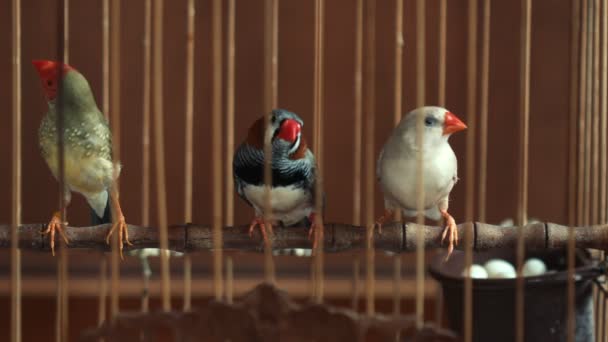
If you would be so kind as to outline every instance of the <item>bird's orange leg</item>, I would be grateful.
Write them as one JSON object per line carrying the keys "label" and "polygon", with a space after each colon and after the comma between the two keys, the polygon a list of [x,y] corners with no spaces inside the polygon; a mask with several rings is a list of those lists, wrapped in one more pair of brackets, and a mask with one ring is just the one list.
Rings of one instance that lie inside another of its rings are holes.
{"label": "bird's orange leg", "polygon": [[68,244],[68,239],[63,230],[63,225],[67,226],[68,222],[61,222],[61,210],[54,213],[52,218],[48,224],[46,230],[42,233],[46,235],[50,233],[50,244],[53,256],[55,256],[55,250],[54,252],[55,242],[55,232],[58,231],[60,236],[62,237],[66,245]]}
{"label": "bird's orange leg", "polygon": [[380,234],[382,234],[382,225],[389,219],[393,217],[394,213],[395,212],[391,209],[385,208],[384,213],[381,217],[376,220],[375,223],[374,227],[377,227]]}
{"label": "bird's orange leg", "polygon": [[317,248],[318,242],[319,241],[321,241],[324,237],[324,228],[323,224],[321,220],[319,225],[316,224],[316,213],[312,212],[309,216],[308,218],[311,223],[311,225],[308,232],[308,238],[313,241],[313,247],[312,245],[313,250]]}
{"label": "bird's orange leg", "polygon": [[440,210],[441,213],[445,220],[446,225],[442,234],[441,241],[442,245],[447,236],[448,240],[448,252],[446,257],[446,261],[454,250],[454,246],[458,244],[458,235],[457,226],[453,217],[445,210]]}
{"label": "bird's orange leg", "polygon": [[111,194],[111,200],[113,208],[113,218],[115,218],[112,226],[106,237],[106,243],[109,244],[110,242],[109,240],[111,235],[113,234],[115,230],[118,230],[118,234],[119,249],[121,260],[124,260],[123,253],[123,241],[129,245],[133,245],[129,240],[128,233],[128,229],[125,218],[122,212],[120,204],[118,198],[118,191],[114,188]]}
{"label": "bird's orange leg", "polygon": [[268,239],[266,231],[267,227],[271,235],[272,234],[273,234],[272,228],[272,224],[267,226],[263,218],[259,217],[256,216],[252,221],[249,227],[249,236],[251,237],[253,236],[253,232],[256,226],[259,226],[262,235],[265,243],[268,243]]}

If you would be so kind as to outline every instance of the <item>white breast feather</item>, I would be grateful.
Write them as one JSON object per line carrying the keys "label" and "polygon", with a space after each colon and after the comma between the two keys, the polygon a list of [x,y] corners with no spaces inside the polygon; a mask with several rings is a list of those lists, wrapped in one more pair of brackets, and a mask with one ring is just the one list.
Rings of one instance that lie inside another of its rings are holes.
{"label": "white breast feather", "polygon": [[[310,193],[302,189],[291,185],[286,187],[276,187],[271,189],[271,205],[273,212],[273,220],[281,221],[286,225],[294,224],[311,214],[312,209]],[[259,185],[248,185],[243,188],[243,194],[254,206],[257,215],[263,215],[264,201],[264,186]]]}
{"label": "white breast feather", "polygon": [[[398,151],[383,151],[379,161],[377,170],[387,206],[396,206],[404,209],[404,213],[409,216],[415,215],[417,184],[417,166],[415,154],[405,156]],[[432,219],[438,219],[439,213],[436,207],[437,203],[448,196],[454,185],[457,172],[457,163],[455,154],[447,142],[431,155],[426,156],[423,165],[425,197],[424,205],[427,210],[426,215]]]}

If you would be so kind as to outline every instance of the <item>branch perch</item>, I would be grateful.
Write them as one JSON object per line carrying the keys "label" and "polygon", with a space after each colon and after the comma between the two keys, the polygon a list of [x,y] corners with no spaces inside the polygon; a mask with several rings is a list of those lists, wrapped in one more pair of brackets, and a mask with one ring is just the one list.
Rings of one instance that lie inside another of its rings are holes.
{"label": "branch perch", "polygon": [[[374,232],[374,245],[377,250],[399,253],[416,250],[416,229],[420,228],[424,230],[425,249],[439,248],[442,227],[418,225],[413,223],[391,223],[383,226],[382,233]],[[465,236],[465,229],[474,229],[473,250],[478,251],[501,248],[514,248],[517,241],[517,227],[504,227],[475,222],[458,224],[459,236]],[[168,249],[182,252],[199,251],[209,251],[213,249],[212,230],[210,225],[187,224],[170,226],[168,234]],[[523,228],[526,250],[545,250],[565,249],[568,241],[568,227],[552,223],[532,223]],[[365,227],[334,223],[325,223],[324,250],[330,252],[351,251],[365,248]],[[110,251],[110,247],[105,242],[106,235],[111,226],[109,224],[89,227],[67,227],[66,234],[70,241],[68,247]],[[251,239],[248,234],[248,226],[223,227],[223,250],[234,250],[263,251],[263,240],[259,230],[255,230]],[[303,227],[292,227],[288,228],[276,227],[274,231],[273,249],[312,248],[307,229]],[[576,247],[608,250],[608,225],[574,227]],[[48,237],[40,233],[45,229],[45,224],[27,224],[19,227],[19,248],[24,249],[46,251],[50,250]],[[128,225],[129,237],[134,246],[125,246],[125,251],[144,248],[159,248],[159,232],[157,228]],[[0,248],[10,248],[10,225],[0,225]],[[464,240],[456,248],[464,249]]]}

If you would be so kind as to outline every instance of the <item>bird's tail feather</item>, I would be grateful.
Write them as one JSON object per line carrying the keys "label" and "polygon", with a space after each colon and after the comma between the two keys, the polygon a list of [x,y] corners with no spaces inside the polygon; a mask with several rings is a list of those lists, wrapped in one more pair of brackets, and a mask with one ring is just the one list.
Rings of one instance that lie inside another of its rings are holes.
{"label": "bird's tail feather", "polygon": [[90,196],[86,196],[88,202],[91,208],[91,225],[97,225],[111,223],[112,221],[110,209],[110,199],[106,190],[97,194]]}

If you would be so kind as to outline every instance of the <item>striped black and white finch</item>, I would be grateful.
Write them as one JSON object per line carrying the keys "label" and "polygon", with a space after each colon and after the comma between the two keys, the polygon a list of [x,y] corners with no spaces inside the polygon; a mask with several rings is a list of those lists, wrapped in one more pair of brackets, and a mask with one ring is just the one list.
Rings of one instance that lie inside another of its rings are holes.
{"label": "striped black and white finch", "polygon": [[[117,229],[119,233],[120,248],[122,257],[123,238],[129,245],[127,226],[119,202],[117,193],[112,190],[112,184],[119,175],[121,166],[112,162],[112,136],[107,120],[98,108],[88,82],[82,74],[68,64],[62,64],[63,75],[61,97],[62,111],[64,119],[63,133],[64,143],[64,173],[66,200],[65,207],[69,205],[72,191],[80,193],[85,197],[93,212],[94,224],[111,223],[109,203],[111,198],[112,212],[116,219],[106,239],[109,243],[109,237]],[[49,109],[42,121],[39,130],[39,144],[42,155],[54,176],[58,178],[59,168],[58,161],[57,103],[59,62],[44,60],[34,60],[33,64],[38,72],[47,101]],[[53,215],[45,233],[50,233],[51,247],[54,253],[54,237],[56,229],[67,243],[67,238],[63,232],[60,211]]]}
{"label": "striped black and white finch", "polygon": [[[425,217],[438,221],[442,216],[446,221],[446,226],[442,236],[442,242],[448,236],[448,257],[458,241],[457,229],[454,218],[448,213],[448,205],[449,195],[457,180],[457,159],[448,141],[450,134],[466,129],[466,125],[459,119],[445,108],[428,106],[415,109],[406,115],[394,130],[380,153],[377,165],[377,176],[384,195],[385,209],[384,215],[375,222],[379,226],[393,215],[394,211],[399,210],[406,216],[417,216],[417,194],[418,182],[417,171],[418,167],[417,152],[422,150],[423,156],[423,180]],[[423,120],[423,146],[417,146],[417,123],[419,119]]]}
{"label": "striped black and white finch", "polygon": [[272,210],[271,223],[275,224],[279,223],[285,226],[309,226],[309,237],[315,228],[314,222],[315,212],[315,160],[314,156],[307,146],[305,138],[301,133],[303,122],[296,114],[282,109],[275,109],[269,114],[268,127],[264,127],[264,117],[259,118],[250,128],[246,140],[239,146],[234,155],[233,164],[235,187],[240,197],[255,209],[255,217],[250,225],[249,233],[252,234],[254,228],[259,225],[265,240],[266,239],[264,215],[264,141],[270,141],[272,152],[272,167],[271,206]]}

